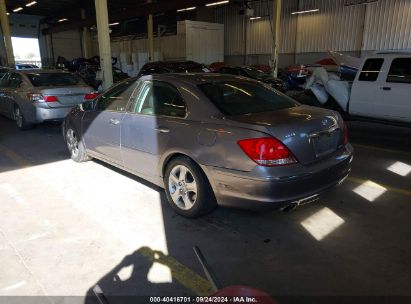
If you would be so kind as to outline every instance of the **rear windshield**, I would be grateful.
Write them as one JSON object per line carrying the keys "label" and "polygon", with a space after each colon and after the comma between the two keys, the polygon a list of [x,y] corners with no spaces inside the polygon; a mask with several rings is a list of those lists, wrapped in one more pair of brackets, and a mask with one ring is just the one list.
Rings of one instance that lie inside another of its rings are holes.
{"label": "rear windshield", "polygon": [[220,110],[225,115],[241,115],[246,114],[272,111],[294,107],[300,105],[292,99],[276,91],[267,85],[249,82],[231,81],[208,83],[199,85],[199,87],[205,94]]}
{"label": "rear windshield", "polygon": [[27,75],[30,81],[35,87],[48,86],[70,86],[79,84],[83,84],[83,83],[80,79],[80,78],[74,75],[66,73],[32,73]]}

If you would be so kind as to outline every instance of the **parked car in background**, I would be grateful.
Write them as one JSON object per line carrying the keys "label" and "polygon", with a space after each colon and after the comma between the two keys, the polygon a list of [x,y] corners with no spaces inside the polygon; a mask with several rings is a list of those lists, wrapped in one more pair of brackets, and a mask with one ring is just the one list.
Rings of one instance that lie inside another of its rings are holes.
{"label": "parked car in background", "polygon": [[245,66],[224,66],[217,72],[223,74],[237,75],[250,78],[261,81],[270,85],[281,92],[287,92],[287,87],[286,83],[282,80],[277,78],[274,78],[270,75],[253,67]]}
{"label": "parked car in background", "polygon": [[[87,84],[92,87],[96,90],[98,90],[98,89],[102,83],[102,81],[98,79],[96,79],[98,70],[100,69],[100,66],[92,65],[84,64],[86,65],[81,66],[76,72],[77,75]],[[123,72],[119,69],[115,67],[112,67],[113,81],[115,83],[117,83],[126,79],[130,77],[128,74]]]}
{"label": "parked car in background", "polygon": [[15,67],[16,70],[24,70],[35,69],[39,69],[39,66],[32,64],[16,64]]}
{"label": "parked car in background", "polygon": [[46,70],[26,70],[22,71],[10,70],[0,79],[0,114],[15,120],[19,129],[29,129],[35,124],[51,120],[62,120],[71,109],[81,103],[86,99],[95,97],[92,87],[88,86],[78,77],[70,73],[60,71]]}
{"label": "parked car in background", "polygon": [[212,72],[217,72],[222,68],[226,66],[227,66],[227,64],[223,62],[215,62],[211,64],[208,67],[211,73]]}
{"label": "parked car in background", "polygon": [[363,120],[369,120],[386,122],[394,124],[400,124],[411,125],[411,104],[410,100],[411,90],[411,53],[382,52],[365,57],[353,82],[344,81],[337,76],[332,74],[328,74],[324,69],[320,68],[314,71],[312,78],[309,79],[306,86],[315,94],[317,99],[320,103],[326,105],[330,95],[333,99],[333,105],[341,112],[351,118]]}
{"label": "parked car in background", "polygon": [[[97,79],[97,74],[100,69],[100,56],[95,56],[87,59],[82,57],[78,58],[75,58],[70,61],[65,58],[61,56],[58,56],[56,65],[58,69],[62,69],[73,73],[77,75],[87,84],[97,90],[99,89],[102,83],[102,79]],[[118,62],[117,57],[112,57],[112,68],[113,82],[116,83],[129,78],[129,75],[118,68],[113,66]]]}
{"label": "parked car in background", "polygon": [[154,62],[146,63],[141,69],[138,75],[140,77],[146,75],[160,74],[169,73],[198,73],[211,72],[205,65],[192,61],[160,61]]}
{"label": "parked car in background", "polygon": [[204,73],[200,74],[169,74],[149,76],[128,80],[113,87],[94,100],[72,110],[63,123],[63,132],[72,160],[79,162],[95,157],[137,175],[165,189],[168,201],[176,212],[187,217],[195,217],[211,211],[217,204],[231,206],[271,206],[279,208],[315,201],[321,193],[339,184],[348,176],[354,151],[348,142],[345,123],[337,112],[314,107],[304,106],[269,86],[260,82],[242,77]]}

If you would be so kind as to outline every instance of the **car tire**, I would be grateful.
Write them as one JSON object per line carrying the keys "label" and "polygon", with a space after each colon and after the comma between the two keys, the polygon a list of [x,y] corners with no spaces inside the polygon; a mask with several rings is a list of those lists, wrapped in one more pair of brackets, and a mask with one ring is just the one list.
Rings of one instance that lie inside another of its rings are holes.
{"label": "car tire", "polygon": [[21,130],[28,130],[33,128],[33,124],[27,123],[27,122],[19,106],[15,104],[14,109],[14,119],[16,123],[16,126]]}
{"label": "car tire", "polygon": [[212,211],[217,205],[214,193],[206,176],[198,165],[188,157],[176,157],[170,161],[166,168],[164,176],[164,182],[167,199],[172,208],[180,215],[189,218],[195,218],[206,214]]}
{"label": "car tire", "polygon": [[73,127],[69,126],[66,130],[65,138],[68,151],[72,160],[76,162],[84,162],[90,160],[91,158],[87,155],[84,143],[83,142],[79,137],[77,132]]}

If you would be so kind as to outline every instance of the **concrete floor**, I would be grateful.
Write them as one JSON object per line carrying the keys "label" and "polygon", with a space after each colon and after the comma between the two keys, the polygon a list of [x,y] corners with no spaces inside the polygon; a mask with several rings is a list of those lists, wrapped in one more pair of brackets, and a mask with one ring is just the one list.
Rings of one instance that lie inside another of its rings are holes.
{"label": "concrete floor", "polygon": [[18,131],[11,120],[0,118],[0,295],[84,296],[97,283],[108,294],[158,295],[173,296],[210,294],[210,287],[192,250],[192,245],[199,245],[224,285],[243,284],[252,285],[276,296],[322,296],[331,295],[354,296],[411,296],[411,231],[410,227],[411,203],[411,129],[355,122],[349,124],[350,139],[357,150],[351,177],[340,187],[326,195],[320,202],[302,207],[290,213],[283,213],[275,211],[253,212],[220,208],[208,216],[194,220],[188,220],[175,215],[168,206],[161,190],[137,178],[97,161],[80,164],[69,161],[58,125],[46,124],[25,132]]}

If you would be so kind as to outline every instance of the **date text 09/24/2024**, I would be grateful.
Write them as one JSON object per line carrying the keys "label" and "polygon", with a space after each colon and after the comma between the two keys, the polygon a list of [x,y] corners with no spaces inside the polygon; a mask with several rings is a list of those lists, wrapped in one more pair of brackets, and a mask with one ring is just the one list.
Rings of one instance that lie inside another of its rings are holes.
{"label": "date text 09/24/2024", "polygon": [[258,299],[254,297],[243,297],[245,296],[228,297],[202,296],[193,297],[187,296],[181,297],[150,297],[150,303],[259,303]]}

